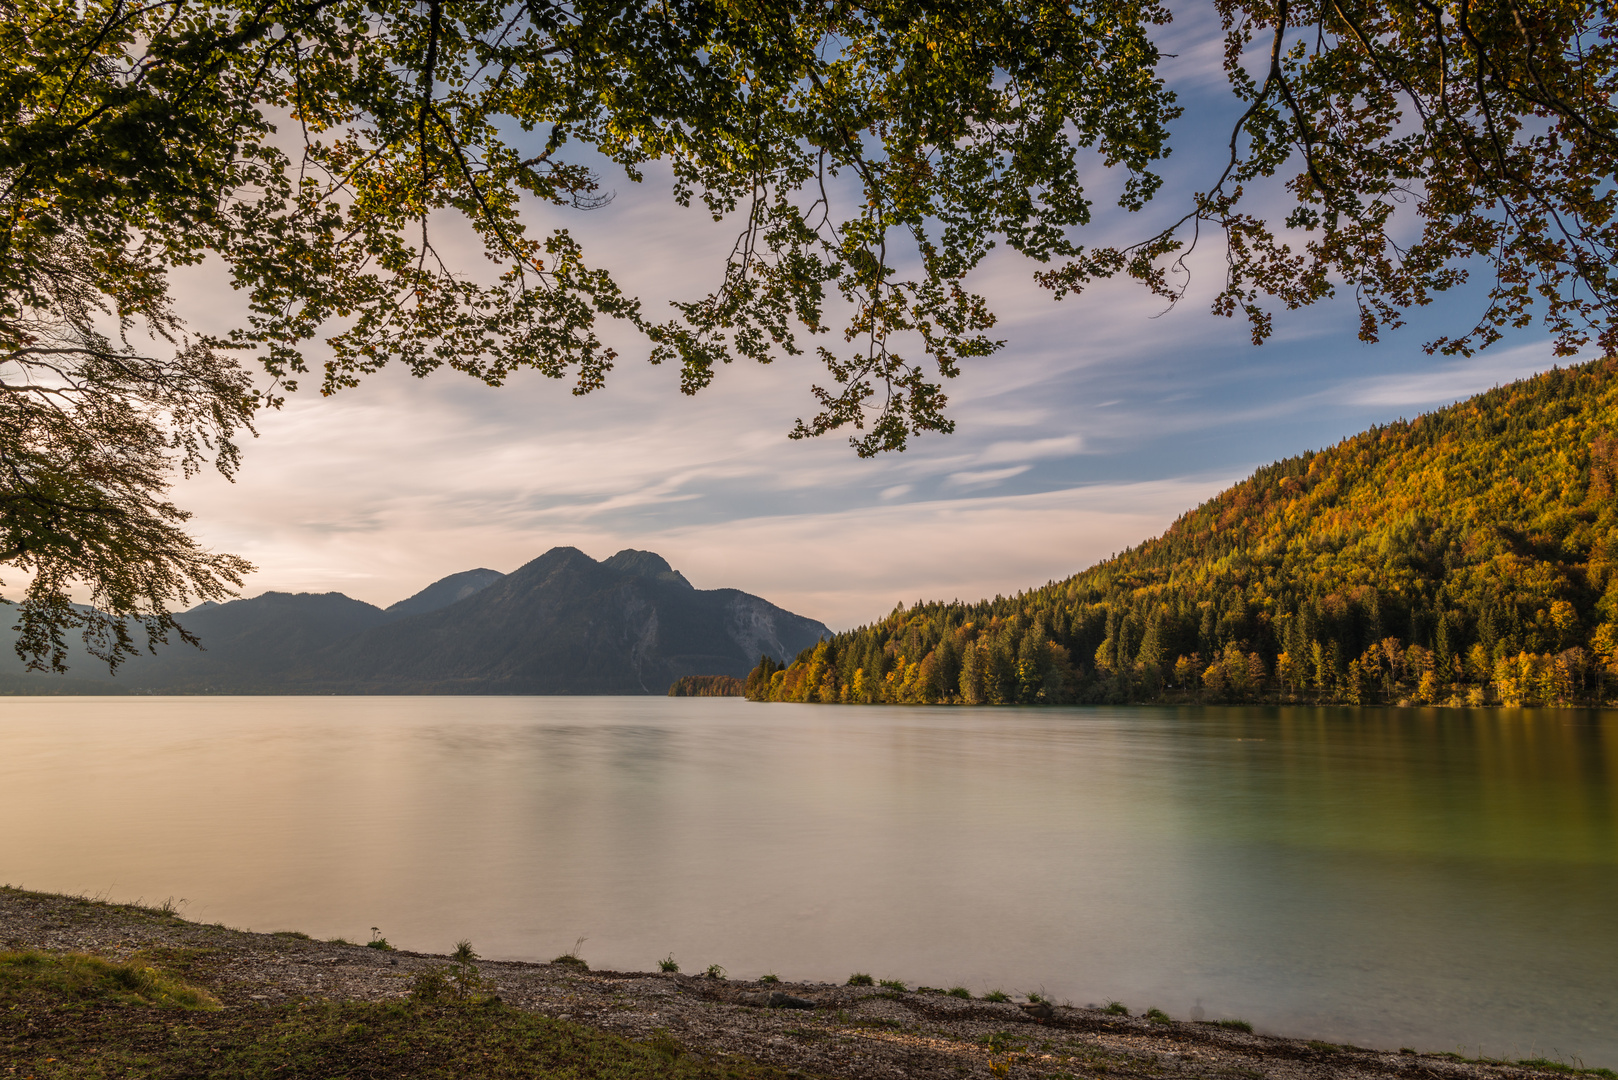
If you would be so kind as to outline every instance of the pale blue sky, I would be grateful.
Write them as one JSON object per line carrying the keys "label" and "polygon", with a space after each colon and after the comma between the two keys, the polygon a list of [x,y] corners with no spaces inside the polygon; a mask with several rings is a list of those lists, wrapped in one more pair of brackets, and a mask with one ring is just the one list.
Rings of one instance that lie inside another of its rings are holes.
{"label": "pale blue sky", "polygon": [[[242,554],[260,566],[246,590],[339,591],[384,606],[447,574],[483,565],[507,572],[557,544],[574,544],[598,559],[626,546],[660,551],[698,587],[739,587],[841,629],[881,616],[901,599],[977,598],[1058,579],[1162,530],[1182,511],[1261,465],[1551,366],[1543,334],[1524,334],[1467,361],[1424,355],[1420,344],[1439,330],[1464,329],[1477,314],[1476,295],[1447,298],[1374,347],[1356,341],[1354,306],[1345,300],[1278,317],[1276,338],[1255,349],[1241,324],[1208,314],[1221,252],[1205,243],[1190,297],[1170,313],[1139,289],[1114,284],[1059,303],[1032,284],[1028,262],[1002,253],[983,266],[975,284],[993,300],[1007,347],[947,386],[957,433],[918,439],[906,453],[862,462],[840,437],[789,442],[791,422],[814,408],[807,389],[819,373],[808,359],[761,368],[737,363],[694,400],[677,393],[677,371],[647,366],[643,341],[614,332],[622,357],[605,390],[582,399],[530,372],[495,391],[450,372],[421,382],[390,371],[330,400],[304,393],[264,420],[234,486],[209,477],[179,483],[175,495],[208,545]],[[535,211],[535,228],[568,227],[651,308],[708,288],[734,235],[699,212],[674,206],[658,169],[641,186],[608,176],[616,202],[597,212]],[[1162,38],[1180,56],[1167,69],[1188,110],[1166,169],[1169,190],[1149,217],[1125,221],[1104,212],[1086,242],[1145,235],[1152,216],[1178,215],[1185,193],[1214,176],[1233,105],[1217,71],[1218,42],[1207,24],[1182,21]],[[207,267],[179,280],[190,311],[203,326],[228,324],[235,304]]]}

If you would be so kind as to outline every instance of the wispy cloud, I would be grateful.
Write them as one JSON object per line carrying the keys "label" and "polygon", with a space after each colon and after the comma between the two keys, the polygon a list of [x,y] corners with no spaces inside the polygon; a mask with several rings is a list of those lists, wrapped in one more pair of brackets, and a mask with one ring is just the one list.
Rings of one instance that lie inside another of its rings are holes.
{"label": "wispy cloud", "polygon": [[1415,374],[1381,375],[1345,381],[1331,392],[1344,402],[1353,405],[1385,408],[1435,406],[1451,403],[1546,369],[1548,351],[1543,344],[1488,351],[1473,357],[1446,362],[1439,369]]}

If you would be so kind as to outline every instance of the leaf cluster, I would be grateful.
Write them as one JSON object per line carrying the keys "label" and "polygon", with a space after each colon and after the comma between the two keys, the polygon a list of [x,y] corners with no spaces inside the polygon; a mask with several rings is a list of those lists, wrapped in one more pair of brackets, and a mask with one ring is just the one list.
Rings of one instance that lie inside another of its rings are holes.
{"label": "leaf cluster", "polygon": [[1360,339],[1370,341],[1481,268],[1491,274],[1481,315],[1471,329],[1431,340],[1427,350],[1467,354],[1542,319],[1560,356],[1573,356],[1593,340],[1606,352],[1618,345],[1614,314],[1618,233],[1612,163],[1618,148],[1618,32],[1610,3],[1422,0],[1394,5],[1372,0],[1215,0],[1225,29],[1225,72],[1245,107],[1232,128],[1225,168],[1185,217],[1136,245],[1096,249],[1040,276],[1059,295],[1116,274],[1132,277],[1173,303],[1189,283],[1187,256],[1207,224],[1225,240],[1225,279],[1212,305],[1216,313],[1247,318],[1255,344],[1273,333],[1272,300],[1291,310],[1346,291],[1360,306]]}

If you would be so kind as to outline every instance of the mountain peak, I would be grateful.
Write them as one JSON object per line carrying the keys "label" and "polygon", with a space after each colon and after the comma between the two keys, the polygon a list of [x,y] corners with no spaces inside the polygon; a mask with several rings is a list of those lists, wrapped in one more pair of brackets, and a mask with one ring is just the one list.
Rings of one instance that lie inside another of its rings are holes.
{"label": "mountain peak", "polygon": [[651,578],[692,588],[689,582],[662,557],[654,552],[631,549],[624,549],[603,561],[601,565],[606,568],[625,575]]}

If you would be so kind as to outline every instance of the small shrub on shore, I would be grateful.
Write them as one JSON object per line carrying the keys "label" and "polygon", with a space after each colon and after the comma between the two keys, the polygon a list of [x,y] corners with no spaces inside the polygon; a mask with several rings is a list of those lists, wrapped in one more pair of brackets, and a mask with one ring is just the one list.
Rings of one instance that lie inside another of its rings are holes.
{"label": "small shrub on shore", "polygon": [[1126,1017],[1130,1015],[1129,1009],[1121,1001],[1113,1000],[1107,1003],[1103,1011],[1107,1014],[1124,1016]]}
{"label": "small shrub on shore", "polygon": [[473,949],[469,940],[463,939],[458,941],[452,954],[452,958],[456,963],[468,964],[478,960],[479,956]]}
{"label": "small shrub on shore", "polygon": [[983,1000],[993,1002],[1010,1002],[1010,996],[1000,989],[996,989],[988,992],[983,995]]}
{"label": "small shrub on shore", "polygon": [[421,1004],[480,1003],[491,1000],[496,985],[469,965],[444,965],[418,972],[412,981],[411,1000]]}
{"label": "small shrub on shore", "polygon": [[366,943],[366,947],[383,951],[396,951],[395,949],[380,932],[378,927],[371,927],[371,937],[370,941]]}
{"label": "small shrub on shore", "polygon": [[772,972],[761,976],[759,980],[760,983],[775,984],[781,981],[778,975]]}
{"label": "small shrub on shore", "polygon": [[580,936],[575,942],[574,946],[567,952],[553,959],[552,963],[575,968],[579,970],[588,971],[589,967],[579,954],[586,939]]}
{"label": "small shrub on shore", "polygon": [[856,972],[850,975],[847,981],[846,985],[855,986],[873,986],[875,981],[870,974]]}
{"label": "small shrub on shore", "polygon": [[1161,1025],[1167,1025],[1172,1023],[1172,1019],[1163,1011],[1155,1007],[1149,1007],[1144,1016],[1151,1023]]}
{"label": "small shrub on shore", "polygon": [[1047,1003],[1048,1000],[1042,993],[1036,992],[1030,992],[1025,995],[1028,1002],[1032,1004],[1036,1004]]}
{"label": "small shrub on shore", "polygon": [[957,986],[951,988],[946,992],[948,996],[964,999],[970,999],[972,995],[967,988],[961,986]]}
{"label": "small shrub on shore", "polygon": [[879,985],[884,988],[902,993],[908,992],[908,986],[901,980],[887,979],[879,980]]}
{"label": "small shrub on shore", "polygon": [[666,973],[678,973],[679,969],[679,965],[670,952],[670,954],[658,962],[660,971]]}
{"label": "small shrub on shore", "polygon": [[705,977],[714,980],[726,980],[728,977],[727,969],[716,963],[708,966],[705,972]]}

